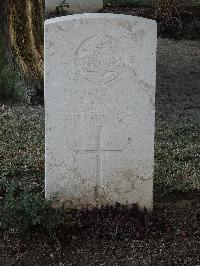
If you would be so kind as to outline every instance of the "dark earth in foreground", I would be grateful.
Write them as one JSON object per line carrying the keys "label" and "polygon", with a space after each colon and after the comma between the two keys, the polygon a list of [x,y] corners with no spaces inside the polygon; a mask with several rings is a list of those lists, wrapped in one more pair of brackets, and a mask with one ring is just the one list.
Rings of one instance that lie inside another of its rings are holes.
{"label": "dark earth in foreground", "polygon": [[31,234],[19,236],[2,234],[0,242],[0,265],[82,265],[86,266],[91,265],[199,265],[200,261],[200,194],[196,193],[179,195],[178,200],[174,194],[154,204],[154,211],[151,213],[145,212],[139,212],[135,206],[129,209],[118,205],[114,207],[105,207],[99,210],[72,212],[72,222],[70,226],[60,226],[56,229],[48,232],[37,227]]}

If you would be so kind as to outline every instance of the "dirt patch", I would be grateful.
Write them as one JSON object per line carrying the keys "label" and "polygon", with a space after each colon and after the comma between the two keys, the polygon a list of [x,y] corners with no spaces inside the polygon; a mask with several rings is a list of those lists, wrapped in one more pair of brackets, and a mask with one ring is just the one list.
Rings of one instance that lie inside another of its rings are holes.
{"label": "dirt patch", "polygon": [[30,235],[18,236],[7,234],[1,235],[0,246],[0,264],[3,265],[198,265],[200,258],[199,250],[200,248],[200,194],[192,194],[189,198],[185,195],[182,199],[172,203],[170,198],[164,202],[155,203],[153,214],[139,212],[135,206],[129,209],[118,205],[108,208],[105,207],[100,210],[95,209],[86,211],[81,211],[72,213],[74,222],[69,226],[61,226],[55,230],[48,232],[38,229]]}

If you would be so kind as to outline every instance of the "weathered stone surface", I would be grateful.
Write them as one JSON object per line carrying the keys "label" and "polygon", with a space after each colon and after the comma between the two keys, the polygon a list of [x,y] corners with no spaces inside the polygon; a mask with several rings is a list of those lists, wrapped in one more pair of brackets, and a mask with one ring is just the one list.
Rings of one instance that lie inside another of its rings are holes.
{"label": "weathered stone surface", "polygon": [[55,11],[57,7],[62,6],[63,9],[67,11],[71,14],[81,13],[88,12],[96,12],[102,9],[103,7],[103,0],[68,0],[64,1],[60,0],[45,0],[45,9],[47,13]]}
{"label": "weathered stone surface", "polygon": [[156,23],[151,20],[131,16],[108,14],[84,14],[46,20],[45,27],[45,93],[46,115],[46,196],[48,197],[55,192],[59,192],[60,201],[71,207],[98,206],[105,204],[113,204],[117,202],[124,204],[138,203],[140,207],[152,208],[153,194],[154,148],[155,92],[156,66]]}

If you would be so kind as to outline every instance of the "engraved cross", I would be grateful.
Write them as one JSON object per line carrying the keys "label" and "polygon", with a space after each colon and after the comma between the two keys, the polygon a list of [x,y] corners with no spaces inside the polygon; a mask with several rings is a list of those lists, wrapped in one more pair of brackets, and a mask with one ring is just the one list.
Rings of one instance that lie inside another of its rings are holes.
{"label": "engraved cross", "polygon": [[91,153],[96,153],[97,163],[97,177],[99,181],[102,179],[102,157],[103,153],[110,153],[108,152],[114,153],[121,152],[124,150],[112,149],[102,149],[102,127],[98,127],[97,132],[97,144],[96,149],[86,150],[82,150],[82,152]]}

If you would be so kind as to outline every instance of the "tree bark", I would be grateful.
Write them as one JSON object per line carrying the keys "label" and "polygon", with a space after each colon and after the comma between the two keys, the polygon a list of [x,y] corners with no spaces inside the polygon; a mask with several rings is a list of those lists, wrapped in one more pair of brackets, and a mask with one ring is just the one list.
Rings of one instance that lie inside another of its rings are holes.
{"label": "tree bark", "polygon": [[43,19],[44,11],[44,0],[1,0],[0,6],[1,14],[1,32],[4,37],[4,42],[7,52],[8,57],[16,64],[21,74],[21,77],[25,83],[27,88],[27,98],[32,102],[43,98],[43,29],[44,17]]}

